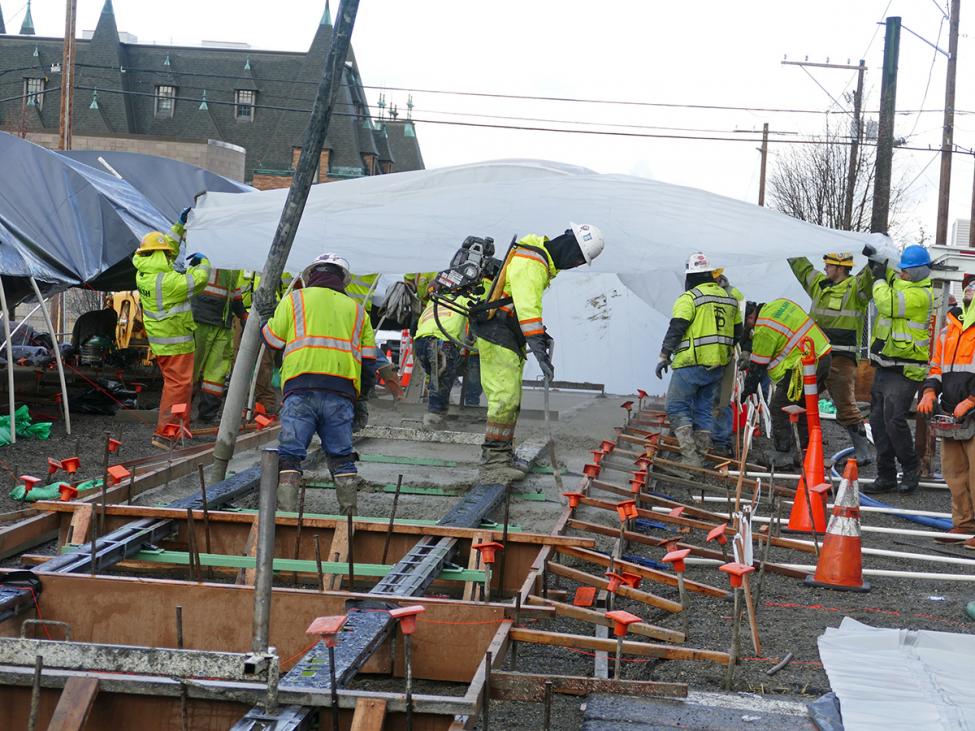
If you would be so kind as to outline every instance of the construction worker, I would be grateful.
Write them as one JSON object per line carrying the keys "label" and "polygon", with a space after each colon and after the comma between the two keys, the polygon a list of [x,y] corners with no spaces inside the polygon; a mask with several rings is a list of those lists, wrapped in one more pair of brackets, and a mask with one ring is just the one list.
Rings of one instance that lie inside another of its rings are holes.
{"label": "construction worker", "polygon": [[[232,321],[235,315],[242,321],[247,317],[243,306],[241,293],[238,287],[238,270],[212,269],[205,286],[192,300],[192,313],[197,326],[194,335],[196,350],[193,381],[200,384],[200,392],[198,402],[198,419],[205,423],[212,423],[218,418],[226,386],[226,378],[233,364],[233,336]],[[194,253],[190,260],[191,265],[199,255]]]}
{"label": "construction worker", "polygon": [[679,443],[683,463],[693,466],[704,466],[703,455],[710,453],[715,407],[725,367],[731,361],[733,348],[742,331],[742,321],[737,299],[726,292],[714,279],[715,268],[701,251],[689,256],[685,269],[684,292],[675,300],[669,327],[664,337],[655,373],[659,380],[669,368],[673,368],[667,395],[667,412],[670,425]]}
{"label": "construction worker", "polygon": [[[261,404],[267,414],[272,415],[277,413],[277,392],[273,386],[274,357],[271,350],[265,348],[263,355],[259,363],[254,393],[255,403]],[[253,301],[253,295],[260,283],[260,273],[252,271],[241,270],[238,276],[237,287],[240,293],[242,308],[249,314]],[[234,324],[234,353],[238,352],[245,319],[237,318]]]}
{"label": "construction worker", "polygon": [[823,256],[824,272],[817,271],[806,257],[789,258],[788,262],[794,274],[812,300],[810,315],[828,337],[832,346],[831,370],[826,385],[836,409],[837,422],[847,430],[855,450],[855,458],[860,466],[872,463],[873,453],[865,428],[865,419],[856,404],[855,389],[857,362],[873,278],[869,267],[865,267],[855,275],[850,275],[854,264],[853,254],[849,252],[832,253]]}
{"label": "construction worker", "polygon": [[[190,299],[205,286],[212,270],[208,261],[201,253],[196,255],[195,263],[183,274],[173,268],[179,249],[179,242],[156,230],[145,235],[133,258],[133,264],[136,270],[136,285],[139,290],[144,323],[150,346],[163,377],[163,387],[156,427],[151,444],[163,449],[169,449],[170,445],[163,438],[165,426],[172,420],[171,409],[174,404],[190,404],[192,397],[195,346],[193,334],[196,326],[192,315]],[[184,426],[189,426],[189,407],[181,418]]]}
{"label": "construction worker", "polygon": [[[956,424],[952,429],[941,430],[941,455],[942,471],[951,494],[952,527],[944,538],[936,538],[940,543],[956,540],[951,536],[959,534],[968,535],[975,534],[975,410],[975,326],[975,297],[975,280],[971,280],[964,289],[963,306],[947,313],[945,326],[936,342],[927,377],[922,386],[923,394],[918,405],[918,412],[927,416],[933,415],[940,394],[940,411],[955,418]],[[975,549],[975,538],[968,538],[963,545]]]}
{"label": "construction worker", "polygon": [[[367,318],[371,317],[372,303],[372,297],[380,277],[379,273],[360,275],[352,273],[345,290],[347,295],[364,308]],[[361,393],[355,403],[353,431],[358,432],[368,424],[368,399],[376,381],[376,360],[374,355],[363,371],[362,376]],[[373,341],[363,344],[373,352],[378,353],[373,335]]]}
{"label": "construction worker", "polygon": [[[713,452],[721,456],[732,456],[733,415],[731,402],[737,374],[737,366],[733,351],[731,359],[724,369],[715,405],[714,424],[712,435]],[[739,312],[744,301],[744,295],[738,288],[731,285],[724,273],[724,268],[714,269],[713,276],[715,281],[726,293],[737,301]]]}
{"label": "construction worker", "polygon": [[511,301],[495,310],[495,316],[472,318],[472,327],[477,337],[477,347],[480,354],[481,382],[488,401],[487,423],[482,452],[480,478],[484,481],[509,482],[524,476],[527,472],[516,467],[513,460],[513,438],[520,408],[526,345],[538,362],[544,377],[550,381],[554,376],[551,354],[552,338],[547,334],[542,318],[542,295],[559,271],[591,263],[604,249],[604,239],[598,228],[588,224],[570,224],[571,228],[553,239],[537,234],[526,235],[518,240],[496,280],[501,289],[502,301]]}
{"label": "construction worker", "polygon": [[[799,305],[789,299],[777,299],[764,304],[750,302],[746,304],[745,329],[750,334],[751,352],[742,393],[743,400],[756,394],[766,374],[776,385],[769,407],[772,429],[772,449],[766,455],[768,465],[778,467],[788,467],[801,463],[801,455],[795,453],[794,436],[787,414],[781,409],[790,404],[801,405],[803,400],[802,341],[806,338],[811,339],[817,360],[816,373],[818,389],[823,390],[831,368],[831,345],[824,332]],[[804,445],[808,437],[805,420],[800,419],[800,438]]]}
{"label": "construction worker", "polygon": [[262,327],[262,336],[268,347],[283,351],[281,377],[284,399],[280,415],[278,503],[282,510],[293,512],[297,509],[303,462],[312,436],[319,435],[336,488],[339,505],[343,514],[355,514],[358,480],[352,441],[353,405],[360,392],[364,350],[363,343],[373,338],[371,325],[363,307],[344,293],[350,274],[349,264],[344,258],[327,253],[318,257],[302,274],[304,286],[294,291],[278,304],[271,319]]}
{"label": "construction worker", "polygon": [[[420,316],[413,343],[416,356],[429,378],[429,392],[426,412],[423,418],[423,425],[427,428],[440,428],[448,411],[450,393],[464,364],[466,349],[456,343],[466,336],[468,320],[466,316],[447,305],[430,301]],[[452,299],[460,309],[467,310],[469,298],[461,296]]]}
{"label": "construction worker", "polygon": [[[933,300],[930,272],[930,256],[924,246],[912,245],[905,248],[899,262],[900,274],[891,269],[872,246],[868,245],[863,252],[869,259],[874,278],[872,293],[877,312],[870,358],[876,369],[871,395],[870,422],[877,453],[877,478],[873,484],[864,486],[863,491],[869,494],[883,493],[895,489],[905,493],[913,492],[918,486],[920,465],[907,417],[919,385],[926,378],[930,344],[929,321]],[[898,486],[896,462],[900,462],[903,474]]]}

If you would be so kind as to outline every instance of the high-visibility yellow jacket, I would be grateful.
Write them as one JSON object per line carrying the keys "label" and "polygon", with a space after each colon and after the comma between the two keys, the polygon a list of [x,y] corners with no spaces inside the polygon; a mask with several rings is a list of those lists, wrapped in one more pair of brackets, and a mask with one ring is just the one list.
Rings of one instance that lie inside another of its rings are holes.
{"label": "high-visibility yellow jacket", "polygon": [[766,367],[769,377],[777,383],[788,373],[801,365],[802,353],[800,343],[806,336],[813,341],[816,357],[820,358],[831,351],[829,340],[808,314],[796,303],[784,298],[770,301],[760,309],[752,334],[751,363]]}
{"label": "high-visibility yellow jacket", "polygon": [[439,272],[424,272],[422,273],[412,273],[404,275],[404,281],[413,284],[416,294],[421,306],[425,307],[430,299],[432,286]]}
{"label": "high-visibility yellow jacket", "polygon": [[[431,301],[421,314],[414,338],[433,337],[446,341],[453,339],[460,340],[467,329],[468,320],[466,316],[453,310],[442,304],[436,308],[436,318],[434,311],[435,304]],[[461,308],[466,309],[469,303],[469,297],[458,297],[454,300]],[[440,326],[436,323],[439,318]]]}
{"label": "high-visibility yellow jacket", "polygon": [[833,283],[805,257],[796,257],[788,260],[794,274],[812,300],[810,314],[829,339],[834,353],[841,353],[856,360],[863,331],[866,312],[871,296],[872,274],[869,267],[864,267],[858,274],[849,277],[839,283]]}
{"label": "high-visibility yellow jacket", "polygon": [[932,287],[930,277],[914,282],[901,279],[895,271],[889,269],[885,279],[874,282],[873,296],[877,311],[877,318],[874,329],[874,340],[871,346],[870,359],[876,366],[888,368],[903,368],[904,376],[915,381],[921,381],[926,376],[930,345],[929,321],[933,302]]}
{"label": "high-visibility yellow jacket", "polygon": [[152,352],[157,356],[179,355],[194,352],[195,348],[193,333],[195,326],[190,298],[204,287],[211,271],[209,260],[203,260],[198,266],[189,268],[185,274],[175,271],[164,252],[156,251],[146,255],[135,254],[132,261],[136,271],[136,284],[139,291],[145,327]]}
{"label": "high-visibility yellow jacket", "polygon": [[293,292],[279,303],[271,319],[262,330],[262,336],[269,347],[283,351],[281,378],[285,395],[298,390],[315,389],[332,391],[354,399],[360,394],[363,342],[369,339],[374,343],[372,327],[363,307],[342,292],[323,287],[307,287]]}
{"label": "high-visibility yellow jacket", "polygon": [[709,367],[724,366],[730,361],[735,342],[734,334],[735,326],[742,323],[738,300],[715,282],[706,282],[683,293],[676,299],[672,312],[672,318],[678,318],[690,322],[683,337],[675,349],[672,367],[676,369],[696,365]]}
{"label": "high-visibility yellow jacket", "polygon": [[508,265],[503,291],[503,296],[512,298],[512,305],[500,307],[501,312],[510,317],[515,317],[522,334],[525,338],[545,332],[542,314],[542,300],[544,292],[558,273],[550,254],[544,246],[548,238],[540,235],[530,234],[519,239],[517,247]]}
{"label": "high-visibility yellow jacket", "polygon": [[[261,275],[258,271],[241,270],[237,282],[237,289],[240,291],[241,299],[245,311],[249,311],[253,303],[253,296],[260,283]],[[282,275],[281,282],[276,293],[278,302],[290,284],[293,276],[285,271]]]}
{"label": "high-visibility yellow jacket", "polygon": [[346,294],[364,307],[368,314],[372,308],[372,299],[366,296],[374,291],[374,284],[380,275],[378,273],[361,275],[351,274],[350,280],[345,287]]}
{"label": "high-visibility yellow jacket", "polygon": [[203,289],[192,300],[193,319],[200,324],[206,324],[229,328],[234,314],[242,317],[244,312],[241,291],[238,285],[240,271],[213,268]]}

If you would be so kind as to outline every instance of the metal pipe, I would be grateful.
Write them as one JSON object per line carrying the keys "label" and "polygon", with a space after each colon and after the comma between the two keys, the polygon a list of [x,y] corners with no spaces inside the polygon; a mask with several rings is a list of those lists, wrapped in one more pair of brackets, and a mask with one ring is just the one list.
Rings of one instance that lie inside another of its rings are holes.
{"label": "metal pipe", "polygon": [[313,538],[314,542],[315,557],[318,581],[319,591],[324,592],[324,579],[320,545],[319,534],[315,534]]}
{"label": "metal pipe", "polygon": [[[2,325],[6,343],[7,365],[7,373],[8,405],[10,424],[10,444],[16,444],[16,433],[14,379],[14,362],[10,329],[9,325],[10,315],[7,305],[4,286],[0,277],[0,307],[3,313],[3,321]],[[44,301],[39,298],[39,302]]]}
{"label": "metal pipe", "polygon": [[[948,490],[947,484],[943,482],[921,481],[918,486],[931,489]],[[776,473],[775,477],[784,480],[798,481],[801,475],[793,473]],[[770,473],[766,471],[745,471],[745,477],[752,478],[768,477]],[[873,484],[876,478],[865,477],[860,477],[857,481],[861,484]],[[738,476],[739,470],[729,470],[728,474],[732,476]]]}
{"label": "metal pipe", "polygon": [[328,648],[330,677],[332,729],[336,731],[340,730],[339,719],[339,703],[335,667],[335,647],[330,645]]}
{"label": "metal pipe", "polygon": [[[863,568],[862,573],[866,576],[875,576],[893,578],[909,578],[925,580],[946,581],[975,582],[975,573],[955,574],[949,573],[923,572]],[[695,566],[715,566],[722,565],[723,561],[716,559],[689,557],[684,562]],[[816,569],[815,565],[784,563],[776,563],[777,566],[813,574]]]}
{"label": "metal pipe", "polygon": [[264,448],[261,454],[261,471],[258,525],[258,537],[256,551],[256,572],[254,594],[253,633],[252,650],[257,653],[266,653],[269,645],[269,627],[271,607],[271,593],[273,581],[273,571],[275,520],[277,501],[278,467],[278,454],[276,449]]}
{"label": "metal pipe", "polygon": [[483,692],[482,717],[482,731],[489,731],[490,721],[490,714],[489,710],[490,700],[490,690],[492,663],[493,653],[487,650],[485,658],[485,675]]}
{"label": "metal pipe", "polygon": [[[50,314],[46,308],[41,307],[41,311],[48,329],[51,334],[54,347],[54,355],[58,371],[61,386],[62,400],[62,406],[65,423],[66,434],[71,435],[71,428],[70,415],[66,382],[60,348],[58,338],[51,320]],[[30,277],[30,281],[39,303],[43,301],[39,287],[34,277]],[[0,301],[0,306],[3,306],[5,313],[7,307]],[[2,284],[0,284],[0,293],[2,293]]]}
{"label": "metal pipe", "polygon": [[[37,655],[35,661],[29,716],[27,727],[28,731],[36,731],[39,707],[42,671],[43,667],[43,655]],[[6,320],[7,314],[4,310],[4,316]]]}
{"label": "metal pipe", "polygon": [[41,307],[43,303],[37,305],[22,319],[21,319],[13,329],[9,331],[10,335],[4,341],[0,346],[1,347],[5,347],[12,337],[14,335],[19,331],[37,311]]}
{"label": "metal pipe", "polygon": [[234,453],[249,381],[257,362],[260,320],[270,315],[275,305],[275,291],[281,279],[319,163],[333,108],[344,76],[359,0],[342,0],[338,10],[331,41],[296,168],[262,274],[261,280],[253,295],[253,304],[261,317],[249,317],[245,325],[228,390],[214,451],[212,478],[220,480],[225,478],[229,462]]}

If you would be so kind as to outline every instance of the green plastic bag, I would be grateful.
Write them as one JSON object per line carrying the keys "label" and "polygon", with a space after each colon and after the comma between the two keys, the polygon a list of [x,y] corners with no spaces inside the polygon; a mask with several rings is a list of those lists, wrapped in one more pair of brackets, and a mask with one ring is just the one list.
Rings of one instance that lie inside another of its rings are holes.
{"label": "green plastic bag", "polygon": [[837,410],[833,402],[829,399],[819,399],[819,410],[821,414],[836,414]]}
{"label": "green plastic bag", "polygon": [[[37,486],[28,492],[23,484],[19,484],[13,488],[9,494],[9,498],[19,501],[33,502],[43,500],[60,500],[60,486],[71,484],[60,481],[42,486]],[[79,496],[88,491],[100,488],[102,483],[102,479],[94,479],[81,482],[76,487]]]}
{"label": "green plastic bag", "polygon": [[[23,405],[15,411],[16,434],[18,438],[35,438],[45,440],[49,439],[52,425],[50,422],[32,423],[27,405]],[[11,443],[10,432],[10,420],[9,415],[2,415],[0,419],[0,447]]]}

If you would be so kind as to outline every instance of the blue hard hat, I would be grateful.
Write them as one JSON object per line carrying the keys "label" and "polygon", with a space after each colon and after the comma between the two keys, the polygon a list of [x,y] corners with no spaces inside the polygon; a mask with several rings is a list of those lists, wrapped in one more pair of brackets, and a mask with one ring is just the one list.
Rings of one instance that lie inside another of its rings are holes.
{"label": "blue hard hat", "polygon": [[930,256],[928,250],[924,247],[920,245],[910,245],[903,250],[899,265],[899,269],[904,269],[922,266],[930,266],[931,262]]}

